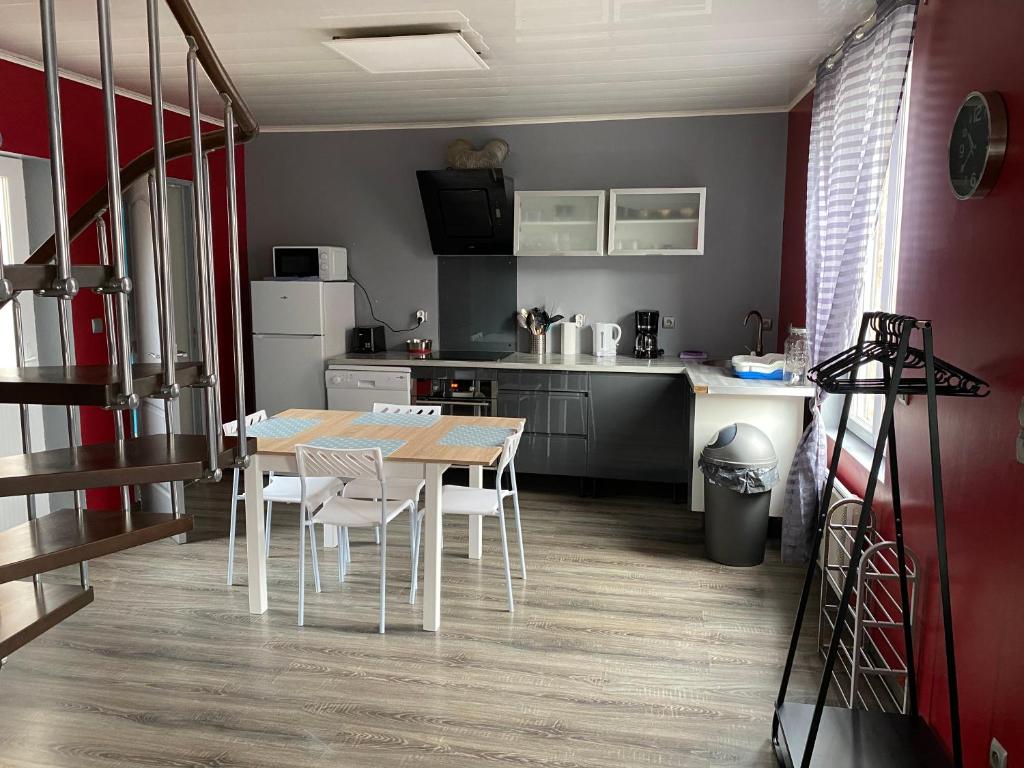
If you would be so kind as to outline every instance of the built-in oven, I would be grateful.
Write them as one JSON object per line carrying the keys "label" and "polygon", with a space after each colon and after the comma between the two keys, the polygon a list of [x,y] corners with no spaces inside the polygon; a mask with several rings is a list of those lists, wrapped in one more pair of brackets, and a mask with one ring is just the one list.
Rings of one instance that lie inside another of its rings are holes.
{"label": "built-in oven", "polygon": [[487,416],[496,415],[498,390],[495,372],[484,369],[430,368],[424,367],[413,369],[413,399],[415,404],[440,405],[442,415]]}

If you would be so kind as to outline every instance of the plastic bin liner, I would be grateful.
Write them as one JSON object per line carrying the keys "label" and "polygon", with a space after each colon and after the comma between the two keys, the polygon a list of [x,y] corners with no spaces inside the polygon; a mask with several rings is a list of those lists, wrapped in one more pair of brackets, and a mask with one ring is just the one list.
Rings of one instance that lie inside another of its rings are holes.
{"label": "plastic bin liner", "polygon": [[713,484],[744,494],[759,493],[769,491],[779,482],[780,476],[777,466],[763,467],[724,466],[705,460],[702,454],[697,464],[706,478]]}
{"label": "plastic bin liner", "polygon": [[741,422],[722,427],[702,451],[698,465],[708,481],[715,485],[744,494],[762,493],[770,490],[779,482],[778,459],[770,439],[759,428]]}

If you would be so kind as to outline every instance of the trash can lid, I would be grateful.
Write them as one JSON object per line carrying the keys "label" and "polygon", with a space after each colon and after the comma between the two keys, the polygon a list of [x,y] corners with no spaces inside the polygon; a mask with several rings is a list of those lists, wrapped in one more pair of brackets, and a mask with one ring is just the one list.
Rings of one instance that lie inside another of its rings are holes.
{"label": "trash can lid", "polygon": [[702,458],[706,462],[723,466],[735,467],[742,466],[758,468],[774,467],[779,462],[771,440],[763,431],[752,425],[745,423],[736,423],[721,428],[702,451]]}

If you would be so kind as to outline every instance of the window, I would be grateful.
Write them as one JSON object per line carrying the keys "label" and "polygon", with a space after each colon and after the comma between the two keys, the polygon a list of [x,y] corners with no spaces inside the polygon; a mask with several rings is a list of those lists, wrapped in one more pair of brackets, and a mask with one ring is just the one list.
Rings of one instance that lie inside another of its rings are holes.
{"label": "window", "polygon": [[[890,312],[895,311],[903,188],[909,106],[910,72],[908,67],[907,79],[891,150],[889,163],[881,194],[873,239],[867,253],[860,296],[858,318],[864,313],[877,311]],[[851,407],[849,430],[862,440],[873,445],[879,434],[883,400],[883,395],[855,395]],[[876,365],[874,370],[865,366],[858,375],[864,377],[882,377],[881,367]]]}

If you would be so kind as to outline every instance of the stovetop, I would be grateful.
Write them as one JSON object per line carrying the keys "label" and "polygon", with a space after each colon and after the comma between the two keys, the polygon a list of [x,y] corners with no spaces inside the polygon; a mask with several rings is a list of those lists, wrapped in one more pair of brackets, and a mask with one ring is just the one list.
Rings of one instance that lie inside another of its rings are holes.
{"label": "stovetop", "polygon": [[469,351],[458,351],[446,350],[444,351],[435,351],[429,354],[420,356],[410,356],[411,358],[420,357],[423,359],[444,360],[463,361],[471,362],[475,361],[488,362],[497,362],[513,354],[508,351],[481,351],[477,350]]}

